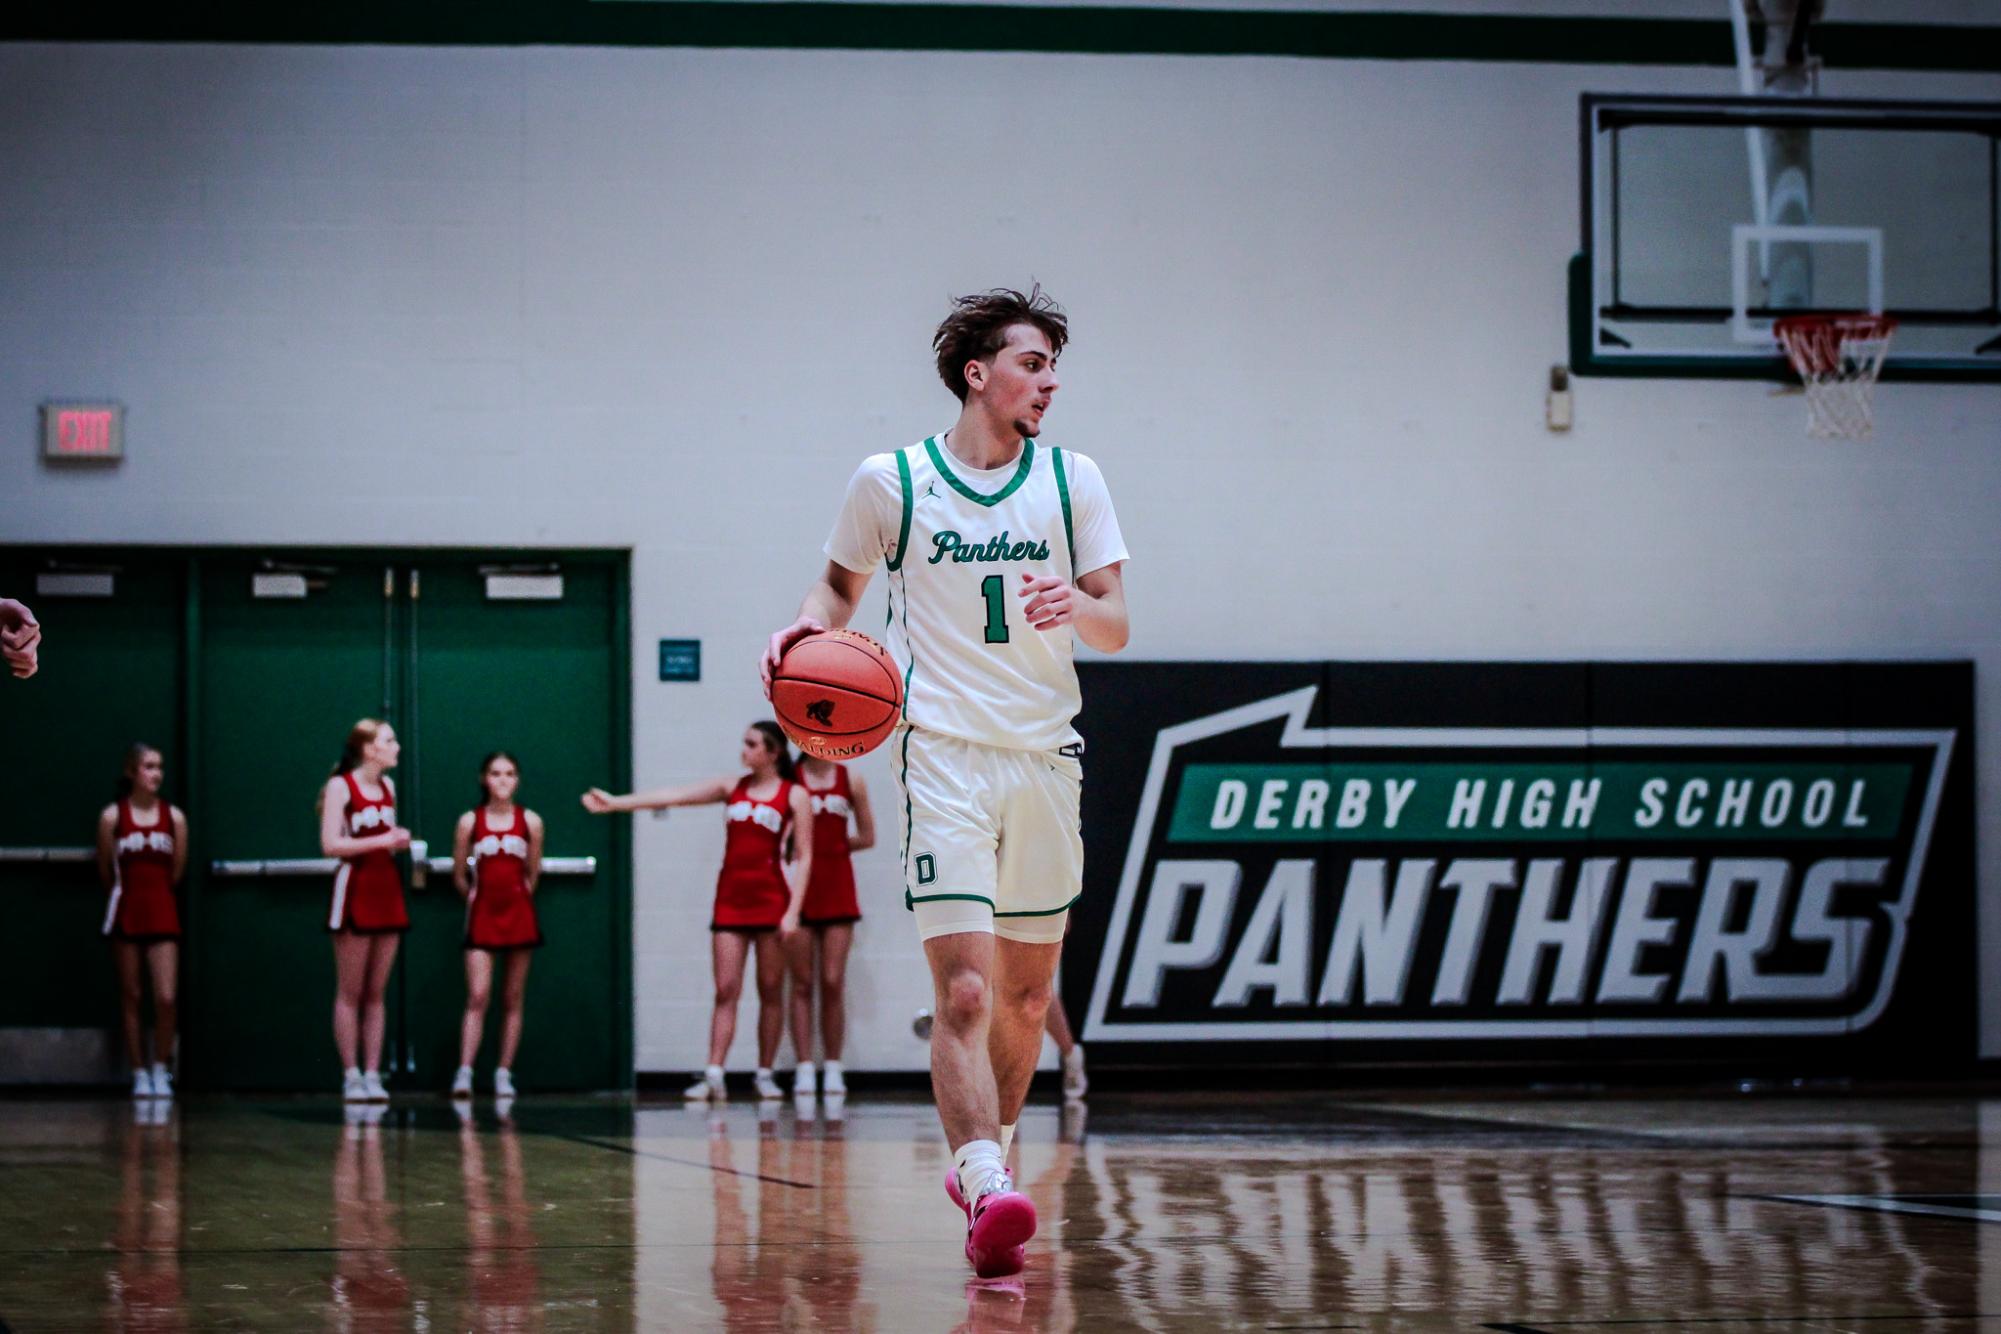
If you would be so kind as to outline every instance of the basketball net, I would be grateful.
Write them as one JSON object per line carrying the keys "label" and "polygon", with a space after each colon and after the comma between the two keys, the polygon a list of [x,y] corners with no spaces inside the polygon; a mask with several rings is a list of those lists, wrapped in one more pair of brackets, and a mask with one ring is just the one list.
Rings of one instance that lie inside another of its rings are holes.
{"label": "basketball net", "polygon": [[1774,333],[1803,382],[1808,409],[1809,434],[1818,438],[1867,439],[1873,432],[1872,394],[1897,323],[1894,318],[1878,314],[1796,315],[1775,320]]}

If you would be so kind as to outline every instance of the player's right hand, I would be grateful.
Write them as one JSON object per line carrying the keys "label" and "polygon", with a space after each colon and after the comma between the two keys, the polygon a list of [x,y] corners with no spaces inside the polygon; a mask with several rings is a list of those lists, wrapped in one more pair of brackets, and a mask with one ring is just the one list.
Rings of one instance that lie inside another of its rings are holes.
{"label": "player's right hand", "polygon": [[827,626],[811,616],[802,616],[790,625],[772,635],[760,664],[762,682],[765,696],[770,699],[773,675],[784,654],[792,644],[808,635],[823,632]]}
{"label": "player's right hand", "polygon": [[399,826],[389,830],[387,836],[390,841],[388,846],[390,851],[400,851],[410,847],[412,836],[410,829]]}
{"label": "player's right hand", "polygon": [[594,787],[581,796],[581,803],[588,812],[599,815],[613,813],[618,809],[615,798],[602,789]]}

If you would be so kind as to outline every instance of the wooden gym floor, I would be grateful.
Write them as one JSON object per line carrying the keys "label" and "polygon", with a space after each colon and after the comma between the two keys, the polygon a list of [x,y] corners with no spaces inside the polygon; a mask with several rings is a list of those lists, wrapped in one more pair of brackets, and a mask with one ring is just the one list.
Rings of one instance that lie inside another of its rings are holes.
{"label": "wooden gym floor", "polygon": [[330,1102],[186,1100],[175,1106],[26,1099],[0,1102],[0,1322],[14,1330],[572,1330],[1407,1330],[1772,1332],[2001,1329],[2001,1103],[1951,1095],[1889,1098],[1793,1093],[1743,1097],[1105,1096],[1084,1107],[1033,1106],[1024,1120],[1017,1173],[1045,1220],[1021,1281],[970,1282],[957,1214],[939,1189],[947,1157],[929,1106],[915,1099],[851,1097],[839,1112],[736,1101],[718,1109],[528,1096],[503,1116],[483,1097],[466,1122],[435,1096],[352,1116]]}

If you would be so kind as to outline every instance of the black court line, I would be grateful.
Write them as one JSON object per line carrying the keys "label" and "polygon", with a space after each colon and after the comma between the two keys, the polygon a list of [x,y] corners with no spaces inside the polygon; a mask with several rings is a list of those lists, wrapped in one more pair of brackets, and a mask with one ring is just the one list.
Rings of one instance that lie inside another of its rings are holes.
{"label": "black court line", "polygon": [[1876,1315],[1810,1314],[1761,1316],[1671,1317],[1613,1317],[1594,1319],[1544,1321],[1542,1327],[1501,1323],[1485,1324],[1480,1328],[1517,1334],[1542,1334],[1543,1328],[1586,1328],[1637,1325],[1649,1326],[1826,1322],[1857,1323],[1891,1321],[1980,1320],[2001,1319],[2001,1315],[1961,1312],[1913,1312],[1909,1313]]}
{"label": "black court line", "polygon": [[1944,1219],[1954,1221],[1987,1224],[2001,1223],[2001,1209],[1936,1203],[1953,1199],[1994,1199],[1993,1194],[1959,1196],[1932,1194],[1911,1196],[1866,1194],[1829,1194],[1823,1195],[1759,1194],[1736,1197],[1762,1201],[1815,1207]]}
{"label": "black court line", "polygon": [[662,1154],[592,1137],[562,1132],[546,1132],[549,1137],[640,1157],[708,1170],[804,1190],[817,1189],[815,1184],[720,1165],[710,1162]]}

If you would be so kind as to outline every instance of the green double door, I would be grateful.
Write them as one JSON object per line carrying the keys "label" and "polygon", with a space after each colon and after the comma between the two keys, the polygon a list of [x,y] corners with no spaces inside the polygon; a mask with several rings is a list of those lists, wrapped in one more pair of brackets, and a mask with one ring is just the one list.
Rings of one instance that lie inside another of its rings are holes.
{"label": "green double door", "polygon": [[[631,1037],[628,838],[623,822],[589,817],[577,800],[588,785],[623,782],[629,766],[623,556],[566,553],[523,578],[519,554],[258,552],[128,558],[123,580],[148,616],[123,620],[108,607],[54,599],[37,608],[48,634],[46,706],[35,716],[51,754],[66,754],[64,738],[89,734],[88,759],[53,788],[76,789],[45,822],[0,836],[23,842],[43,824],[81,842],[129,740],[141,736],[169,749],[171,796],[189,811],[192,831],[182,1006],[182,1070],[191,1088],[331,1090],[339,1078],[331,1040],[330,876],[320,856],[315,801],[355,721],[387,719],[400,735],[399,817],[438,863],[405,862],[411,920],[389,991],[386,1070],[399,1088],[444,1088],[455,1066],[464,993],[463,906],[444,867],[457,817],[477,804],[479,762],[494,749],[513,753],[523,772],[519,799],[544,817],[549,867],[536,897],[545,941],[532,966],[519,1079],[535,1088],[606,1088],[629,1084]],[[25,944],[14,967],[58,971],[88,959],[92,987],[50,980],[52,1022],[109,1022],[111,993],[101,945],[82,931],[87,868],[49,866],[30,885],[64,921],[61,946],[38,964]],[[490,1065],[500,1023],[496,999],[480,1064]]]}
{"label": "green double door", "polygon": [[[103,1075],[118,1051],[115,973],[100,930],[107,902],[91,858],[98,812],[114,797],[125,751],[137,741],[160,747],[169,759],[170,784],[176,782],[182,742],[185,571],[132,553],[103,551],[67,558],[0,548],[0,593],[28,601],[46,626],[41,672],[26,681],[0,675],[0,730],[9,777],[0,793],[0,894],[4,894],[7,929],[0,932],[0,1026],[34,1034],[20,1049],[42,1052],[45,1068],[6,1074],[39,1081],[76,1082]],[[51,602],[37,588],[63,589],[70,595]]]}

